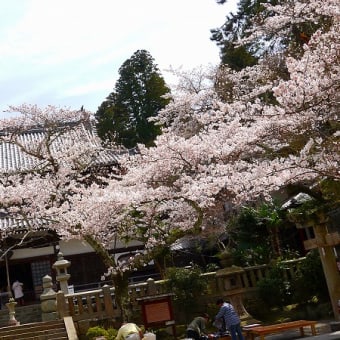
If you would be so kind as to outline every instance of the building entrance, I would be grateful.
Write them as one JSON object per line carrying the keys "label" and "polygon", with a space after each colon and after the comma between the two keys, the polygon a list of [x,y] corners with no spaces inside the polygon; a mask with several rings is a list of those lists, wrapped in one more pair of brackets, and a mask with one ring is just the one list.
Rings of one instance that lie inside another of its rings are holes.
{"label": "building entrance", "polygon": [[[32,275],[31,264],[30,262],[16,263],[12,263],[9,260],[8,265],[9,280],[13,297],[15,296],[12,290],[12,286],[13,282],[17,280],[23,284],[24,299],[25,303],[29,303],[35,300],[34,288]],[[6,266],[5,262],[0,264],[0,283],[1,291],[6,293],[7,289],[7,275]]]}

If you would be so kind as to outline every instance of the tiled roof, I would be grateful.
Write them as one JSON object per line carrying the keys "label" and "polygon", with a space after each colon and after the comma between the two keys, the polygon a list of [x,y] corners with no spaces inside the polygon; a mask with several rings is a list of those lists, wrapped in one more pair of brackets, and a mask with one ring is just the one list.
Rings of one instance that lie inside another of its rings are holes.
{"label": "tiled roof", "polygon": [[30,248],[39,248],[43,247],[50,246],[60,239],[59,238],[55,231],[49,229],[48,222],[40,219],[33,220],[35,227],[33,233],[28,226],[27,222],[22,219],[16,219],[9,216],[0,211],[0,232],[1,230],[0,249],[2,250],[7,249]]}
{"label": "tiled roof", "polygon": [[[0,141],[0,173],[6,173],[30,170],[39,167],[41,160],[29,155],[21,150],[19,146],[12,143]],[[75,139],[85,139],[100,146],[100,141],[93,128],[86,127],[83,123],[77,127],[69,130],[68,135],[64,135],[64,139],[70,136]],[[45,136],[44,130],[40,128],[41,129],[32,129],[19,136],[19,142],[25,147],[37,144],[43,140]],[[95,165],[107,165],[118,164],[118,155],[112,150],[103,150],[92,163]],[[52,151],[63,147],[63,137],[61,136],[54,141],[52,145]]]}
{"label": "tiled roof", "polygon": [[[39,168],[39,166],[43,165],[42,161],[22,151],[17,144],[6,142],[0,140],[0,176],[3,174],[17,172],[22,172]],[[73,126],[66,134],[61,134],[61,136],[56,138],[52,145],[52,152],[58,150],[62,149],[67,147],[65,143],[66,138],[78,139],[87,141],[99,146],[100,146],[100,140],[95,131],[90,124],[87,126],[81,124],[76,127]],[[19,136],[18,142],[26,148],[33,146],[44,140],[46,133],[43,128],[37,128],[35,129],[31,129]],[[105,149],[101,149],[101,152],[95,157],[97,158],[91,160],[91,164],[95,166],[119,166],[118,155],[114,150]],[[4,231],[6,230],[15,228],[18,232],[25,229],[27,225],[23,219],[16,219],[7,215],[0,211],[0,230]],[[37,220],[35,223],[44,228],[47,224]],[[0,130],[0,135],[3,134]]]}
{"label": "tiled roof", "polygon": [[[15,229],[17,234],[18,233],[19,233],[26,230],[27,226],[27,222],[26,222],[21,218],[17,219],[10,216],[1,212],[0,213],[0,230],[2,231]],[[47,222],[45,222],[41,220],[35,220],[34,223],[39,226],[37,229],[45,229]]]}
{"label": "tiled roof", "polygon": [[[0,171],[5,173],[15,171],[21,171],[33,168],[37,164],[37,160],[32,157],[30,157],[26,154],[22,152],[16,144],[8,143],[4,142],[0,142]],[[28,133],[20,137],[22,143],[25,145],[42,139],[42,132],[40,133]]]}

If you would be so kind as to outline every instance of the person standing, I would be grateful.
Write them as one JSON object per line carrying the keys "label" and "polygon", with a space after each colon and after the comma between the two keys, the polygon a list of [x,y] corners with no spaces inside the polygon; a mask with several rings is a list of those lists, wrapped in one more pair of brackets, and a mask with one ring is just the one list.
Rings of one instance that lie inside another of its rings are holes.
{"label": "person standing", "polygon": [[239,316],[232,305],[228,302],[226,302],[222,299],[218,299],[216,303],[219,307],[220,308],[215,318],[216,321],[222,319],[225,325],[228,329],[230,333],[231,337],[232,340],[244,340],[243,334],[242,333],[241,324]]}
{"label": "person standing", "polygon": [[209,315],[205,313],[201,316],[195,317],[188,326],[186,330],[186,334],[187,338],[191,338],[195,340],[201,340],[206,338],[205,334],[204,334],[206,327],[206,325],[209,320]]}
{"label": "person standing", "polygon": [[118,340],[141,340],[143,337],[143,333],[141,329],[134,323],[123,323],[119,330],[115,339]]}
{"label": "person standing", "polygon": [[14,293],[14,297],[16,302],[20,305],[24,305],[24,302],[23,283],[22,283],[17,280],[13,283],[12,288],[12,289]]}

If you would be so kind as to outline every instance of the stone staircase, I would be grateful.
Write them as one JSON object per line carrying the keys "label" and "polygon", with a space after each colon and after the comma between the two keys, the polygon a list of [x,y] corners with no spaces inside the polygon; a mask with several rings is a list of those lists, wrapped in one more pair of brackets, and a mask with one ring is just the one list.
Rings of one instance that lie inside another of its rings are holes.
{"label": "stone staircase", "polygon": [[63,320],[57,320],[24,324],[16,326],[9,326],[0,328],[0,340],[19,340],[23,339],[28,340],[78,340],[77,336],[72,319],[66,318]]}

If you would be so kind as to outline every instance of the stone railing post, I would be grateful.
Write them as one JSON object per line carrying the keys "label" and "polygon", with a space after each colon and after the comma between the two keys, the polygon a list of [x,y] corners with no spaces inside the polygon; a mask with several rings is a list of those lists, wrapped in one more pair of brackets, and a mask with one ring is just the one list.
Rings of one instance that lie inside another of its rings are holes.
{"label": "stone railing post", "polygon": [[56,297],[57,295],[57,313],[59,318],[62,319],[67,316],[71,316],[69,314],[68,306],[65,300],[65,297],[64,292],[60,291],[58,291]]}
{"label": "stone railing post", "polygon": [[40,296],[41,303],[42,317],[42,321],[56,320],[57,318],[57,312],[56,293],[53,289],[52,286],[53,288],[52,278],[47,275],[43,277],[43,292]]}
{"label": "stone railing post", "polygon": [[104,301],[105,311],[106,315],[113,319],[114,315],[114,312],[112,300],[110,288],[108,285],[104,285],[102,289],[103,293],[103,297]]}
{"label": "stone railing post", "polygon": [[157,293],[157,288],[155,282],[155,280],[151,278],[148,278],[147,281],[147,294],[150,295],[156,295]]}

